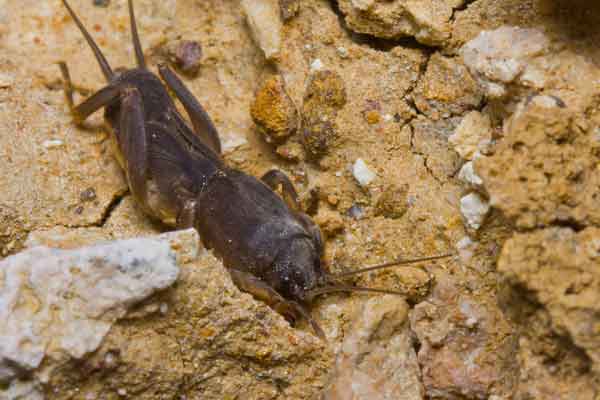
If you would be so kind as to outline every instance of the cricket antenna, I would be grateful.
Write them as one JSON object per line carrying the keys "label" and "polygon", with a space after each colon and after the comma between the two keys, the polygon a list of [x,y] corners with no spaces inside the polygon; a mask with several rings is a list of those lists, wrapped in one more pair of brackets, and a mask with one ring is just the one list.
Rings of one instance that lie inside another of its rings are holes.
{"label": "cricket antenna", "polygon": [[67,9],[76,24],[83,35],[88,44],[92,50],[96,59],[99,64],[103,74],[108,82],[110,82],[114,76],[114,74],[111,68],[106,59],[97,45],[91,36],[77,16],[72,9],[66,0],[62,0],[62,2]]}
{"label": "cricket antenna", "polygon": [[396,266],[413,264],[421,262],[441,259],[450,257],[454,255],[453,253],[447,253],[447,254],[409,259],[400,258],[396,260],[363,268],[356,270],[334,274],[328,274],[326,278],[330,279],[343,278],[349,276],[363,273],[375,270],[383,269]]}
{"label": "cricket antenna", "polygon": [[346,285],[335,282],[336,278],[341,278],[370,271],[382,269],[400,265],[405,265],[451,257],[455,254],[447,254],[409,259],[399,259],[389,262],[371,266],[352,271],[336,274],[326,274],[321,285],[314,288],[306,293],[308,299],[311,301],[317,296],[328,293],[339,292],[361,292],[387,294],[406,296],[406,293],[398,291],[386,289]]}
{"label": "cricket antenna", "polygon": [[312,299],[316,296],[323,294],[337,292],[363,292],[398,295],[405,296],[407,294],[403,292],[385,289],[363,287],[357,286],[352,286],[333,284],[335,285],[330,285],[316,288],[311,290],[307,293],[308,297]]}
{"label": "cricket antenna", "polygon": [[139,37],[132,0],[128,0],[129,13],[130,17],[131,28],[133,43],[137,63],[139,68],[146,69],[146,64],[141,44]]}

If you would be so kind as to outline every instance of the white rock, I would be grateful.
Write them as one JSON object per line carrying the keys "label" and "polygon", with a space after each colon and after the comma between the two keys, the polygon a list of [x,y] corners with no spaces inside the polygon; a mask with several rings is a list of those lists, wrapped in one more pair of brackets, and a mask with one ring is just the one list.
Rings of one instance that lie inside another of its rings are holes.
{"label": "white rock", "polygon": [[347,49],[344,47],[341,46],[337,48],[337,52],[340,57],[343,58],[347,58],[349,54]]}
{"label": "white rock", "polygon": [[254,39],[263,51],[267,59],[276,58],[280,51],[282,23],[280,17],[280,12],[278,0],[241,0],[241,5]]}
{"label": "white rock", "polygon": [[475,186],[482,186],[483,182],[482,178],[475,173],[472,160],[462,166],[459,172],[458,176],[459,180],[463,181],[465,183]]}
{"label": "white rock", "polygon": [[150,238],[139,238],[119,241],[71,250],[54,249],[42,246],[35,247],[0,261],[0,383],[9,381],[24,371],[32,371],[38,368],[44,359],[50,360],[44,364],[50,366],[53,361],[82,357],[89,352],[96,350],[114,322],[125,315],[129,307],[157,291],[169,287],[177,278],[179,269],[168,239]]}
{"label": "white rock", "polygon": [[42,146],[49,149],[49,148],[53,148],[60,147],[65,143],[61,140],[59,139],[49,139],[42,142]]}
{"label": "white rock", "polygon": [[461,53],[465,64],[473,75],[485,89],[488,96],[494,98],[500,98],[508,95],[506,85],[512,83],[528,87],[534,86],[538,88],[543,86],[545,82],[545,74],[535,63],[536,58],[546,53],[550,46],[550,42],[543,33],[535,29],[528,29],[505,26],[492,31],[484,31],[463,46]]}
{"label": "white rock", "polygon": [[313,60],[313,61],[310,66],[310,70],[314,72],[315,71],[321,70],[323,68],[323,64],[321,60],[317,58],[318,59]]}
{"label": "white rock", "polygon": [[376,178],[376,174],[370,170],[368,166],[362,158],[358,158],[353,165],[352,172],[354,177],[358,182],[362,186],[366,186]]}
{"label": "white rock", "polygon": [[0,390],[0,399],[5,400],[44,400],[44,397],[42,389],[38,383],[27,381],[13,380],[5,391]]}
{"label": "white rock", "polygon": [[460,258],[463,263],[468,263],[471,259],[473,255],[473,250],[475,243],[469,236],[465,236],[459,240],[456,244],[456,248],[458,252]]}
{"label": "white rock", "polygon": [[490,209],[490,204],[482,197],[476,193],[471,193],[461,198],[460,203],[460,209],[463,216],[468,227],[475,229],[479,229],[481,226]]}

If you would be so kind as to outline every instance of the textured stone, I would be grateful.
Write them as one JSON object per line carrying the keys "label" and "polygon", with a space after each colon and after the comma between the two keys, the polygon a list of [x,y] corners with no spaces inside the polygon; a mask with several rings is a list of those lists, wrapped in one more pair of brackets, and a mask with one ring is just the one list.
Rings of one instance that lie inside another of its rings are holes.
{"label": "textured stone", "polygon": [[[76,227],[99,223],[110,203],[120,196],[127,188],[117,164],[109,153],[107,144],[101,142],[102,135],[71,126],[68,115],[59,111],[63,106],[64,100],[62,93],[41,88],[30,80],[20,77],[12,87],[0,90],[0,168],[3,172],[0,176],[0,185],[3,189],[0,201],[0,253],[7,254],[19,249],[27,231],[51,224],[57,224]],[[96,196],[92,200],[82,199],[82,194],[92,188]],[[15,65],[3,63],[3,69],[16,70]],[[60,140],[61,146],[48,145]],[[27,98],[21,97],[20,93],[27,93]]]}
{"label": "textured stone", "polygon": [[508,96],[510,85],[527,87],[533,90],[539,89],[545,85],[545,74],[544,69],[548,68],[543,62],[543,55],[548,52],[550,43],[543,33],[535,29],[529,29],[514,27],[502,27],[493,31],[484,31],[464,46],[461,51],[465,63],[478,81],[484,88],[487,96],[491,98],[502,98]]}
{"label": "textured stone", "polygon": [[429,60],[423,77],[416,86],[413,96],[416,107],[423,113],[434,120],[460,115],[479,106],[483,97],[483,93],[477,83],[471,76],[459,58],[452,58],[444,56],[439,53],[434,53]]}
{"label": "textured stone", "polygon": [[456,118],[447,120],[433,121],[426,118],[418,117],[411,123],[412,127],[411,147],[415,153],[424,157],[423,161],[428,171],[439,181],[443,181],[455,175],[460,168],[461,164],[461,158],[456,152],[452,151],[448,139],[454,131],[458,121]]}
{"label": "textured stone", "polygon": [[460,6],[464,0],[430,0],[424,1],[402,0],[341,0],[338,5],[346,17],[346,21],[349,27],[357,32],[370,34],[380,38],[395,39],[407,36],[414,36],[417,41],[429,45],[441,45],[450,38],[450,19],[452,15],[453,8]]}
{"label": "textured stone", "polygon": [[373,298],[367,301],[351,327],[350,333],[345,338],[337,355],[336,368],[330,388],[325,393],[324,398],[331,400],[360,399],[374,399],[423,400],[424,392],[420,379],[420,373],[416,355],[411,343],[408,316],[408,307],[405,301],[397,296],[382,296]]}
{"label": "textured stone", "polygon": [[552,328],[557,335],[567,335],[570,340],[587,354],[596,373],[600,373],[600,271],[597,266],[600,259],[600,228],[589,228],[577,233],[568,228],[549,228],[531,233],[517,234],[506,242],[498,262],[498,268],[508,279],[511,284],[526,288],[528,296],[537,303],[543,305],[550,315]]}
{"label": "textured stone", "polygon": [[72,250],[61,250],[40,246],[7,258],[0,265],[2,287],[0,293],[0,381],[5,383],[25,373],[32,373],[44,362],[44,368],[55,367],[71,359],[80,359],[97,349],[113,323],[124,316],[130,307],[158,290],[168,288],[176,279],[179,271],[168,241],[157,239],[130,239],[122,241]]}
{"label": "textured stone", "polygon": [[477,188],[481,187],[483,181],[480,176],[477,175],[474,169],[473,163],[474,162],[471,161],[464,163],[459,172],[458,177],[461,181],[470,185]]}
{"label": "textured stone", "polygon": [[279,0],[242,0],[241,5],[245,13],[248,24],[256,42],[263,51],[267,59],[277,58],[280,52],[282,23],[280,17]]}
{"label": "textured stone", "polygon": [[[443,278],[438,280],[432,297],[416,306],[410,316],[412,329],[416,334],[421,345],[418,354],[419,363],[421,367],[423,384],[429,397],[444,399],[467,399],[509,398],[515,393],[518,374],[518,365],[516,361],[517,347],[517,337],[502,312],[493,301],[464,294],[459,294],[452,278]],[[486,351],[491,347],[495,351]]]}
{"label": "textured stone", "polygon": [[465,115],[453,134],[449,137],[449,141],[452,145],[457,153],[465,160],[472,160],[479,149],[482,142],[486,143],[491,140],[492,134],[491,122],[489,117],[477,111],[471,111]]}
{"label": "textured stone", "polygon": [[358,158],[353,165],[352,172],[354,177],[361,186],[366,186],[373,181],[376,177],[376,175],[361,158]]}
{"label": "textured stone", "polygon": [[344,82],[342,78],[337,72],[328,70],[319,70],[312,74],[308,83],[304,97],[302,112],[303,122],[303,143],[306,151],[312,157],[320,157],[324,155],[337,137],[337,128],[336,119],[338,112],[346,103],[346,92]]}
{"label": "textured stone", "polygon": [[200,42],[192,40],[177,40],[169,43],[166,47],[167,54],[171,61],[179,70],[185,74],[193,76],[197,73],[201,65],[202,57],[202,48]]}
{"label": "textured stone", "polygon": [[476,193],[471,193],[461,198],[460,203],[460,208],[466,224],[473,229],[479,229],[483,223],[490,209],[489,202],[480,195]]}
{"label": "textured stone", "polygon": [[300,4],[299,0],[279,0],[279,5],[281,14],[281,18],[285,21],[287,21],[291,19],[298,13]]}
{"label": "textured stone", "polygon": [[579,112],[566,108],[547,96],[537,96],[521,106],[505,125],[503,139],[496,147],[494,155],[474,160],[475,167],[490,195],[490,204],[499,209],[521,227],[530,228],[571,221],[584,225],[600,223],[600,211],[595,200],[600,194],[600,171],[597,167],[600,151],[600,142],[597,138],[597,132],[600,126],[600,115],[591,104],[590,113],[585,122]]}

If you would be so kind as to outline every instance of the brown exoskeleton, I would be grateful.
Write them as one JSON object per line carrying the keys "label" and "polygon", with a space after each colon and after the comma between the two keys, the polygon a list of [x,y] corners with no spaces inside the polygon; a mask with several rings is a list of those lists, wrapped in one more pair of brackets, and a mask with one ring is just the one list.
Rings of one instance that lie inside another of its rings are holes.
{"label": "brown exoskeleton", "polygon": [[[183,228],[194,227],[199,233],[204,244],[222,258],[234,281],[240,288],[263,300],[289,318],[305,317],[319,336],[324,337],[323,333],[304,307],[317,295],[334,291],[366,291],[395,293],[387,290],[338,285],[321,264],[323,245],[319,229],[309,216],[299,210],[296,191],[287,176],[277,170],[268,171],[260,180],[226,166],[220,156],[221,146],[217,131],[206,112],[179,78],[166,66],[158,66],[159,73],[166,85],[182,104],[191,121],[191,127],[178,110],[160,79],[147,69],[136,26],[132,0],[128,2],[137,67],[119,72],[113,71],[100,50],[67,2],[63,2],[94,53],[108,84],[79,105],[73,105],[73,88],[66,64],[61,63],[67,100],[75,121],[79,123],[101,108],[105,108],[105,119],[116,146],[116,156],[125,172],[132,195],[147,214],[172,227]],[[350,272],[345,275],[396,265],[447,257],[443,255],[412,260],[402,260]],[[272,190],[280,185],[283,191],[285,200]]]}

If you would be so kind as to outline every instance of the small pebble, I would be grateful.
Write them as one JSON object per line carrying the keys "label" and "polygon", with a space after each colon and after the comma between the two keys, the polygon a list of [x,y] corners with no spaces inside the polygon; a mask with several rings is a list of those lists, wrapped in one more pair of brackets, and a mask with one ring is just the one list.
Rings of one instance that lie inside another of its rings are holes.
{"label": "small pebble", "polygon": [[195,74],[200,67],[202,56],[202,49],[200,44],[196,41],[182,40],[175,49],[174,54],[175,63],[181,71],[187,74]]}
{"label": "small pebble", "polygon": [[469,317],[465,322],[465,323],[468,328],[474,328],[477,324],[477,319],[473,317]]}
{"label": "small pebble", "polygon": [[80,193],[80,200],[85,202],[94,200],[97,196],[94,188],[92,187],[86,189]]}
{"label": "small pebble", "polygon": [[474,170],[473,163],[471,160],[463,165],[459,172],[458,176],[459,180],[463,181],[465,183],[470,184],[475,186],[479,186],[483,184],[482,178],[477,175]]}
{"label": "small pebble", "polygon": [[14,77],[11,75],[4,73],[0,73],[0,88],[7,88],[11,87],[14,81]]}
{"label": "small pebble", "polygon": [[110,368],[114,368],[117,364],[117,359],[115,355],[111,352],[108,352],[105,356],[104,362],[106,367],[110,369]]}
{"label": "small pebble", "polygon": [[356,219],[361,219],[364,214],[364,211],[362,207],[358,205],[354,204],[355,205],[352,205],[348,211],[348,214],[351,218]]}
{"label": "small pebble", "polygon": [[311,71],[317,71],[322,69],[324,65],[323,64],[321,60],[317,58],[311,63],[310,67]]}
{"label": "small pebble", "polygon": [[365,113],[365,118],[370,125],[376,124],[380,122],[380,115],[378,111],[374,110],[371,110]]}
{"label": "small pebble", "polygon": [[479,229],[483,223],[484,220],[490,210],[490,203],[477,193],[471,193],[461,198],[460,203],[460,209],[463,216],[468,227],[475,229]]}
{"label": "small pebble", "polygon": [[164,315],[167,314],[169,308],[167,303],[161,303],[160,306],[159,311],[160,309],[160,313]]}
{"label": "small pebble", "polygon": [[93,5],[99,7],[108,7],[109,3],[110,5],[110,0],[93,0]]}
{"label": "small pebble", "polygon": [[362,186],[366,186],[374,180],[376,176],[376,174],[370,170],[368,166],[362,158],[358,158],[354,164],[353,163],[352,172],[354,177],[358,182]]}
{"label": "small pebble", "polygon": [[42,144],[42,146],[48,149],[53,148],[59,147],[63,145],[64,143],[62,140],[58,139],[48,139],[50,140],[45,140]]}
{"label": "small pebble", "polygon": [[347,58],[349,53],[348,54],[348,50],[344,47],[338,47],[337,50],[338,55],[342,58]]}

